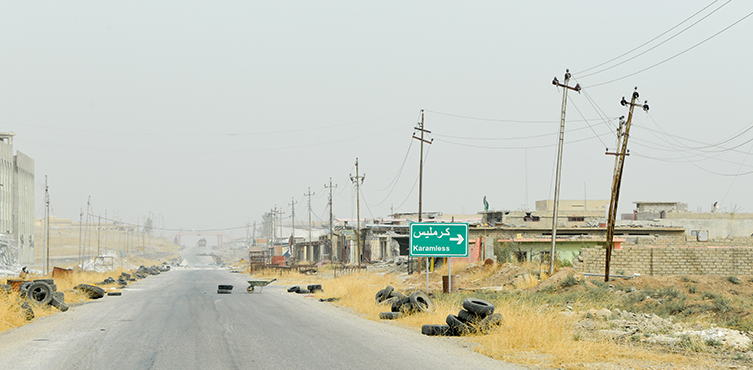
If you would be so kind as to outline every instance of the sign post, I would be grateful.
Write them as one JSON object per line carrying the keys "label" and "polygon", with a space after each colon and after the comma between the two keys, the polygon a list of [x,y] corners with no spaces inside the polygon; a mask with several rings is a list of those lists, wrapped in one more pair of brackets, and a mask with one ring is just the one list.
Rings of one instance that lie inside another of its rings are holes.
{"label": "sign post", "polygon": [[[451,257],[468,257],[468,224],[464,223],[410,223],[410,239],[409,256],[414,257],[433,257],[448,258],[449,278],[448,276],[449,290],[452,291]],[[428,264],[427,264],[427,295],[429,291]]]}

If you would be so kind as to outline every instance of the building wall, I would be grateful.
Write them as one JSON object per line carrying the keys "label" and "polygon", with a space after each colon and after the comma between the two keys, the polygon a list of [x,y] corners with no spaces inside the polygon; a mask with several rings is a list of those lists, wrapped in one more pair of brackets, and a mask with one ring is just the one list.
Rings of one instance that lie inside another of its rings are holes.
{"label": "building wall", "polygon": [[753,235],[753,214],[749,213],[682,213],[668,212],[664,219],[656,220],[656,223],[662,225],[682,225],[686,230],[686,234],[690,237],[692,230],[709,230],[709,238],[744,237]]}
{"label": "building wall", "polygon": [[13,189],[14,195],[13,199],[14,205],[13,231],[15,235],[16,244],[19,248],[19,254],[18,259],[20,264],[32,264],[34,261],[34,247],[37,242],[34,238],[34,215],[35,211],[34,198],[34,160],[19,151],[15,157]]}
{"label": "building wall", "polygon": [[[753,275],[753,248],[749,247],[647,247],[635,246],[613,251],[610,264],[610,274],[624,274],[631,275],[635,273],[653,276],[680,275]],[[581,254],[573,267],[582,272],[603,274],[605,269],[605,250],[601,248],[589,248],[581,250]]]}
{"label": "building wall", "polygon": [[[606,215],[609,206],[610,200],[564,200],[560,199],[559,202],[558,214],[559,212],[597,211],[602,212],[603,215]],[[541,212],[549,213],[553,212],[554,206],[554,200],[540,200],[536,202],[536,211]]]}
{"label": "building wall", "polygon": [[0,184],[3,184],[0,187],[0,233],[5,234],[11,234],[12,230],[13,191],[14,159],[12,146],[3,141],[0,141]]}

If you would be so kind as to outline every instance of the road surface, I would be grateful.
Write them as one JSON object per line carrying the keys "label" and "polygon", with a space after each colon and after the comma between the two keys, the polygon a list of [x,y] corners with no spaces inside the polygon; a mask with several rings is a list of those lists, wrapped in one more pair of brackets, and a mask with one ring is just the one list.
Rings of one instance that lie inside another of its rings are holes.
{"label": "road surface", "polygon": [[[457,338],[424,337],[418,331],[364,319],[332,305],[296,294],[286,293],[284,285],[266,286],[261,294],[246,294],[246,277],[209,265],[211,257],[195,257],[196,249],[189,249],[185,255],[192,267],[150,277],[125,287],[122,296],[111,296],[74,307],[66,312],[35,320],[32,324],[0,334],[0,369],[334,369],[523,369],[517,366],[490,359],[460,345]],[[217,295],[217,284],[234,284],[233,295]]]}

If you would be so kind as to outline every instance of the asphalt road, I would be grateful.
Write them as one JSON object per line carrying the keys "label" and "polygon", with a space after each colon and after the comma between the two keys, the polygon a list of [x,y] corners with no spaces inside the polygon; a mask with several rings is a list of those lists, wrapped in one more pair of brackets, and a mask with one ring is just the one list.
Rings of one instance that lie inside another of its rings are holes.
{"label": "asphalt road", "polygon": [[[32,324],[0,334],[0,369],[319,369],[523,369],[517,366],[490,359],[462,346],[457,338],[426,337],[416,331],[364,319],[339,308],[301,295],[286,293],[284,285],[266,286],[261,294],[246,294],[247,277],[210,266],[211,257],[195,257],[196,248],[184,254],[193,267],[153,276],[124,288],[122,296],[111,296],[72,308],[67,312],[36,320]],[[233,295],[217,295],[217,284],[234,284]]]}

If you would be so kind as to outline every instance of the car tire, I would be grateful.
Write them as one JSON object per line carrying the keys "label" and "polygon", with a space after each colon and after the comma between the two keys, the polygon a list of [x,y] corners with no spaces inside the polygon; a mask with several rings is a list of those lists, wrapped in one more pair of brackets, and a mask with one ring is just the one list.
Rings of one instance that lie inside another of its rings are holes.
{"label": "car tire", "polygon": [[33,303],[39,305],[48,305],[52,299],[52,294],[53,292],[50,286],[46,282],[38,281],[40,282],[35,282],[30,285],[29,286],[26,293],[27,300],[29,300]]}
{"label": "car tire", "polygon": [[410,295],[410,302],[414,309],[420,312],[434,312],[434,305],[432,301],[425,293],[421,291],[417,291]]}
{"label": "car tire", "polygon": [[94,299],[98,299],[104,297],[105,293],[105,290],[99,287],[87,284],[80,284],[74,287],[74,288],[86,294],[89,298]]}
{"label": "car tire", "polygon": [[504,320],[502,314],[498,313],[493,314],[488,316],[480,321],[477,326],[478,330],[483,333],[487,333],[496,327],[501,326]]}
{"label": "car tire", "polygon": [[463,308],[469,312],[478,316],[485,317],[494,314],[495,306],[491,303],[480,299],[474,298],[466,298],[463,302]]}
{"label": "car tire", "polygon": [[446,317],[446,322],[450,329],[450,331],[453,335],[458,336],[465,335],[473,332],[473,328],[467,324],[461,321],[457,316],[451,314]]}
{"label": "car tire", "polygon": [[391,307],[391,312],[403,312],[406,310],[402,307],[410,304],[410,297],[406,297],[401,299],[394,302]]}
{"label": "car tire", "polygon": [[422,325],[422,334],[430,336],[448,336],[451,334],[449,325]]}
{"label": "car tire", "polygon": [[289,288],[288,287],[287,292],[291,292],[296,293],[300,290],[300,286],[294,286]]}
{"label": "car tire", "polygon": [[403,316],[403,312],[381,312],[380,315],[380,319],[387,320],[392,320],[397,319]]}

